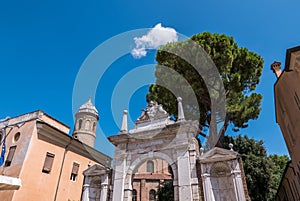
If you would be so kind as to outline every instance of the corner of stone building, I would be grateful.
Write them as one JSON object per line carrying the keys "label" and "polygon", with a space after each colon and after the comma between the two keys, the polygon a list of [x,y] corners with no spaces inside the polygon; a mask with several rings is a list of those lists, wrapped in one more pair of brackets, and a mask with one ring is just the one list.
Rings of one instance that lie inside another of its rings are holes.
{"label": "corner of stone building", "polygon": [[198,181],[198,185],[199,193],[200,201],[204,201],[204,194],[203,185],[201,173],[201,164],[199,159],[197,159],[196,162],[196,168]]}
{"label": "corner of stone building", "polygon": [[251,201],[251,198],[250,198],[247,186],[245,174],[242,160],[239,156],[238,160],[240,167],[242,179],[243,186],[245,194],[246,201]]}

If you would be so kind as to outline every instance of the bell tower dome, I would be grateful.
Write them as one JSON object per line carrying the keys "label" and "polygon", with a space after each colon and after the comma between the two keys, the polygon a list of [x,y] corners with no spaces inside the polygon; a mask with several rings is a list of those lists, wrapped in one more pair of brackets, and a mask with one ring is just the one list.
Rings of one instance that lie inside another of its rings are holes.
{"label": "bell tower dome", "polygon": [[96,136],[96,129],[99,118],[97,109],[96,108],[93,104],[90,98],[87,102],[80,107],[75,115],[76,118],[74,131],[73,132],[73,138],[77,139],[83,143],[92,147],[94,147],[94,143]]}

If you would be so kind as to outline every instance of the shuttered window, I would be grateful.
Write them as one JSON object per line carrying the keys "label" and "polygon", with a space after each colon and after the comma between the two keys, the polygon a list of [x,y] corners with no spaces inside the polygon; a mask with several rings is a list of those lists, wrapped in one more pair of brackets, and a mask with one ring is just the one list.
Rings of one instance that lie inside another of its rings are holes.
{"label": "shuttered window", "polygon": [[75,181],[78,174],[79,168],[79,164],[74,162],[73,165],[71,174],[70,179],[70,180]]}
{"label": "shuttered window", "polygon": [[13,147],[10,147],[8,155],[6,159],[5,164],[6,167],[10,166],[14,156],[16,148],[16,146],[11,146]]}
{"label": "shuttered window", "polygon": [[49,174],[52,168],[53,162],[54,161],[54,157],[55,155],[51,153],[47,152],[43,168],[42,172],[44,173],[48,173]]}

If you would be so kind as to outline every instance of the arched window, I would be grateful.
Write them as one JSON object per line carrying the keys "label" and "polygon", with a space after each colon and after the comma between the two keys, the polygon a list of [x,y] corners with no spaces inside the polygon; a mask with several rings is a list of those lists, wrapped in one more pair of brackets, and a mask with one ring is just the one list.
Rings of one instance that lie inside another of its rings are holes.
{"label": "arched window", "polygon": [[137,201],[137,193],[136,189],[133,189],[132,194],[132,201]]}
{"label": "arched window", "polygon": [[96,129],[96,122],[94,122],[93,125],[93,130],[95,133]]}
{"label": "arched window", "polygon": [[156,201],[156,191],[152,189],[149,191],[149,201]]}
{"label": "arched window", "polygon": [[90,121],[88,119],[85,124],[85,130],[90,130]]}
{"label": "arched window", "polygon": [[153,161],[147,161],[147,172],[154,173],[154,165]]}
{"label": "arched window", "polygon": [[78,124],[78,129],[79,131],[82,127],[82,119],[79,119]]}

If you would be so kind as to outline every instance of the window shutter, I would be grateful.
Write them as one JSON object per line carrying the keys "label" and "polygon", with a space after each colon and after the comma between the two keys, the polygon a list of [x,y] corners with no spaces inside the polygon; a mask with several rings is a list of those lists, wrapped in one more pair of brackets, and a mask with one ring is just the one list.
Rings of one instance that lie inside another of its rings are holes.
{"label": "window shutter", "polygon": [[6,160],[7,162],[11,162],[13,158],[16,148],[16,146],[11,146],[13,147],[10,147],[8,155]]}
{"label": "window shutter", "polygon": [[47,153],[44,164],[43,168],[43,172],[48,173],[50,172],[53,164],[54,158],[55,155],[50,153]]}
{"label": "window shutter", "polygon": [[79,168],[79,164],[78,164],[74,162],[73,164],[72,173],[73,174],[78,175]]}

